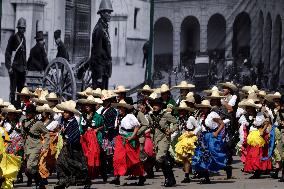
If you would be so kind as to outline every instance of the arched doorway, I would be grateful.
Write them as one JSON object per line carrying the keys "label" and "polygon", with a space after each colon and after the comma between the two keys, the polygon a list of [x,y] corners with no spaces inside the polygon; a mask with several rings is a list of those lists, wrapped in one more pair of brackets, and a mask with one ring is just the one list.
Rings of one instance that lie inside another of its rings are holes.
{"label": "arched doorway", "polygon": [[[226,21],[223,15],[219,14],[213,14],[215,15],[211,16],[208,22],[207,29],[207,49],[210,60],[210,64],[209,75],[212,76],[210,80],[214,81],[218,81],[215,79],[221,79],[223,75],[224,68],[225,54],[226,29]],[[214,84],[216,83],[211,83]]]}
{"label": "arched doorway", "polygon": [[250,50],[251,30],[251,21],[250,16],[245,12],[241,12],[236,18],[233,25],[233,42],[232,47],[233,53],[233,57],[237,60],[242,63],[244,59],[249,59],[250,57]]}
{"label": "arched doorway", "polygon": [[271,60],[270,69],[272,73],[271,84],[273,83],[273,88],[271,89],[275,90],[277,89],[279,81],[280,65],[281,54],[282,38],[282,26],[281,19],[280,15],[277,15],[273,28],[273,40],[272,51]]}
{"label": "arched doorway", "polygon": [[270,65],[271,49],[271,45],[272,27],[272,21],[270,13],[268,13],[265,20],[264,34],[263,51],[262,55],[263,54],[264,72],[266,73],[270,72]]}
{"label": "arched doorway", "polygon": [[155,72],[160,71],[168,71],[172,69],[173,65],[173,27],[171,21],[167,18],[164,17],[159,19],[155,22],[154,29],[154,75],[155,77]]}
{"label": "arched doorway", "polygon": [[187,16],[183,21],[181,25],[180,44],[180,49],[181,65],[186,67],[189,71],[189,73],[193,73],[193,68],[195,59],[197,54],[200,50],[200,26],[199,22],[197,18],[193,16]]}

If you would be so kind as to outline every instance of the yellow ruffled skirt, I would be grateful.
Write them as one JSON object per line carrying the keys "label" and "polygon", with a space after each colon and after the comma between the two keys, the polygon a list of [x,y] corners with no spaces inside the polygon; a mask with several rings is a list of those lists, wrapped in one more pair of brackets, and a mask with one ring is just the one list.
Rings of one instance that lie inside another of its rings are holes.
{"label": "yellow ruffled skirt", "polygon": [[254,147],[263,147],[265,144],[266,143],[264,139],[260,134],[260,131],[258,130],[254,130],[256,131],[250,131],[248,136],[247,137],[247,144]]}
{"label": "yellow ruffled skirt", "polygon": [[176,157],[176,161],[181,162],[182,162],[185,160],[191,162],[192,156],[194,155],[194,151],[196,147],[195,144],[198,138],[191,132],[185,132],[185,133],[181,135],[178,139],[178,143],[175,146]]}
{"label": "yellow ruffled skirt", "polygon": [[10,154],[8,154],[5,152],[5,148],[3,139],[0,135],[0,153],[1,158],[0,167],[2,173],[1,177],[5,178],[5,181],[2,183],[1,188],[2,189],[12,189],[13,187],[13,181],[16,180],[19,169],[20,171],[21,163],[21,157]]}

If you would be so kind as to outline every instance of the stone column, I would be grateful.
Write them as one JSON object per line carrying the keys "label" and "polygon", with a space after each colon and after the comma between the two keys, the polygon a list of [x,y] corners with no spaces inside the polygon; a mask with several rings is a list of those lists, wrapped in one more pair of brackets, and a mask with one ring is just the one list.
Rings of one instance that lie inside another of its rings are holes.
{"label": "stone column", "polygon": [[177,68],[180,64],[180,41],[181,29],[181,25],[179,9],[175,9],[174,12],[173,32],[173,70],[176,66]]}
{"label": "stone column", "polygon": [[227,20],[226,21],[226,33],[225,48],[225,56],[226,60],[228,58],[232,58],[232,49],[233,33],[233,20],[231,19]]}
{"label": "stone column", "polygon": [[206,9],[203,5],[201,10],[200,27],[200,52],[207,52],[207,21],[206,16],[207,18]]}
{"label": "stone column", "polygon": [[250,45],[250,50],[251,62],[254,67],[259,63],[259,57],[258,55],[260,47],[259,42],[259,38],[258,23],[257,18],[258,18],[255,14],[255,16],[250,19],[252,19],[251,26],[251,31],[250,36],[251,34]]}

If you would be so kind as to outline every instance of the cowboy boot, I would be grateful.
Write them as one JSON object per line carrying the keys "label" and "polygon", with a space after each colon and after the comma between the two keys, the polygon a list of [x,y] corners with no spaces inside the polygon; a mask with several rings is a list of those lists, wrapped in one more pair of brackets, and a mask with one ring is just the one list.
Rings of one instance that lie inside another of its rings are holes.
{"label": "cowboy boot", "polygon": [[232,177],[232,166],[226,166],[225,169],[227,177],[227,179],[231,179]]}
{"label": "cowboy boot", "polygon": [[114,179],[114,180],[111,181],[110,184],[119,185],[120,185],[120,176],[116,176]]}
{"label": "cowboy boot", "polygon": [[272,171],[270,173],[271,178],[276,179],[278,179],[278,174],[280,169],[278,168],[277,168]]}

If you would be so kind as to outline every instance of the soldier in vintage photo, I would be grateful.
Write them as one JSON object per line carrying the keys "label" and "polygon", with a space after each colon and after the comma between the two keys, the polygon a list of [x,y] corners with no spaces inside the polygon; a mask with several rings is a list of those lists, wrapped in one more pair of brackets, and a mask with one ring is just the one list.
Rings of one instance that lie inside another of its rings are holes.
{"label": "soldier in vintage photo", "polygon": [[108,89],[109,78],[111,77],[112,71],[112,66],[111,49],[110,38],[108,28],[109,30],[109,24],[111,17],[111,12],[113,12],[112,4],[110,0],[102,0],[99,9],[97,13],[100,15],[98,22],[95,27],[92,34],[92,40],[91,61],[90,65],[92,72],[92,85],[95,90],[97,88]]}
{"label": "soldier in vintage photo", "polygon": [[9,39],[5,54],[5,64],[9,74],[10,80],[10,102],[19,108],[20,104],[20,100],[19,97],[17,101],[16,102],[15,97],[15,93],[16,91],[20,92],[24,86],[25,83],[26,73],[27,64],[26,59],[26,43],[25,34],[24,36],[26,29],[26,20],[22,17],[18,20],[17,25],[18,32],[12,35]]}
{"label": "soldier in vintage photo", "polygon": [[65,46],[65,45],[61,39],[61,30],[57,30],[54,32],[54,36],[55,42],[57,45],[57,53],[56,58],[61,57],[61,58],[65,58],[68,62],[70,61],[68,52]]}

